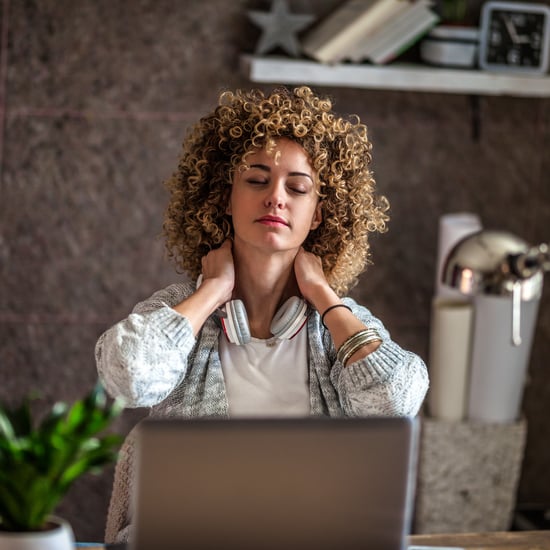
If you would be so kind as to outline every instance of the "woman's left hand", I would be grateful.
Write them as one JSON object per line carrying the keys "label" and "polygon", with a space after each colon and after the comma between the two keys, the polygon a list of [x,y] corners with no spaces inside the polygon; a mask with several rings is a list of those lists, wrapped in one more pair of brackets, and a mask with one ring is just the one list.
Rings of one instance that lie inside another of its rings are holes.
{"label": "woman's left hand", "polygon": [[307,251],[302,247],[298,252],[294,261],[294,269],[297,283],[301,293],[306,300],[314,305],[315,297],[321,289],[330,287],[329,286],[323,271],[321,258],[312,253]]}
{"label": "woman's left hand", "polygon": [[[355,316],[348,306],[335,308],[332,306],[343,305],[341,299],[330,286],[323,271],[321,258],[301,248],[296,256],[294,263],[294,268],[296,280],[303,297],[319,312],[323,324],[330,332],[335,348],[339,349],[349,337],[367,328],[363,322]],[[364,357],[378,348],[381,342],[377,340],[359,348],[345,363],[350,364]],[[328,317],[323,314],[329,312]]]}

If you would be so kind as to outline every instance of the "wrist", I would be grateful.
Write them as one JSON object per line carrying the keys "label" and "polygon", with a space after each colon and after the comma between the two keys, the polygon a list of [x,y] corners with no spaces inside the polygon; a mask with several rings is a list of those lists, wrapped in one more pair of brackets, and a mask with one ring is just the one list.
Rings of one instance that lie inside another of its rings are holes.
{"label": "wrist", "polygon": [[233,288],[233,284],[229,284],[223,279],[209,278],[203,280],[199,288],[197,288],[196,293],[209,304],[213,312],[218,308],[223,306],[230,300],[231,300]]}
{"label": "wrist", "polygon": [[324,313],[326,309],[334,305],[341,303],[341,300],[328,284],[320,284],[311,288],[307,295],[303,296],[320,314]]}
{"label": "wrist", "polygon": [[350,307],[340,302],[330,306],[325,309],[321,314],[321,322],[324,327],[328,329],[328,327],[326,323],[325,322],[325,317],[332,311],[338,308],[342,308],[346,309],[351,312],[352,311]]}

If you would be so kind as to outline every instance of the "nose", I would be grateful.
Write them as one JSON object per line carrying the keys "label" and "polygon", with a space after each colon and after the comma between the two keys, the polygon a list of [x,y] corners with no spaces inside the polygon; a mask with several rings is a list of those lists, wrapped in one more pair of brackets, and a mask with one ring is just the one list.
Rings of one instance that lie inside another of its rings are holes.
{"label": "nose", "polygon": [[285,203],[284,192],[283,186],[275,183],[269,186],[267,194],[264,200],[265,206],[271,208],[275,207],[279,209],[284,207]]}

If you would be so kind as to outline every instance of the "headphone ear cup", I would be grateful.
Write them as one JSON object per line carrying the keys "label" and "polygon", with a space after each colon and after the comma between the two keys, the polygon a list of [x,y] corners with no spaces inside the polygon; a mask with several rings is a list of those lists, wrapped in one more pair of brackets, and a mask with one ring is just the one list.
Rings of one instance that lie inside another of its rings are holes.
{"label": "headphone ear cup", "polygon": [[229,341],[238,345],[246,344],[251,340],[251,336],[249,326],[248,319],[244,304],[241,300],[233,300],[226,303],[225,308],[226,316],[221,318],[223,327]]}
{"label": "headphone ear cup", "polygon": [[300,330],[307,320],[307,303],[301,298],[295,296],[288,299],[281,307],[273,319],[271,326],[271,332],[276,338],[283,339],[290,339]]}

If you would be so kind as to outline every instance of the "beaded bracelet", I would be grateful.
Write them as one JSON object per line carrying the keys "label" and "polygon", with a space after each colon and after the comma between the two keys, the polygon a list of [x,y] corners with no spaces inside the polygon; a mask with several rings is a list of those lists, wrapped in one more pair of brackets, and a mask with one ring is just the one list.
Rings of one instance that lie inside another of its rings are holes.
{"label": "beaded bracelet", "polygon": [[344,341],[344,342],[337,351],[337,359],[344,367],[347,362],[359,349],[368,344],[377,341],[383,341],[379,334],[375,329],[367,328],[354,334]]}
{"label": "beaded bracelet", "polygon": [[331,306],[327,308],[324,312],[321,317],[321,321],[324,327],[328,329],[324,321],[324,319],[327,313],[336,308],[342,307],[348,309],[351,313],[351,308],[343,303],[339,303]]}

